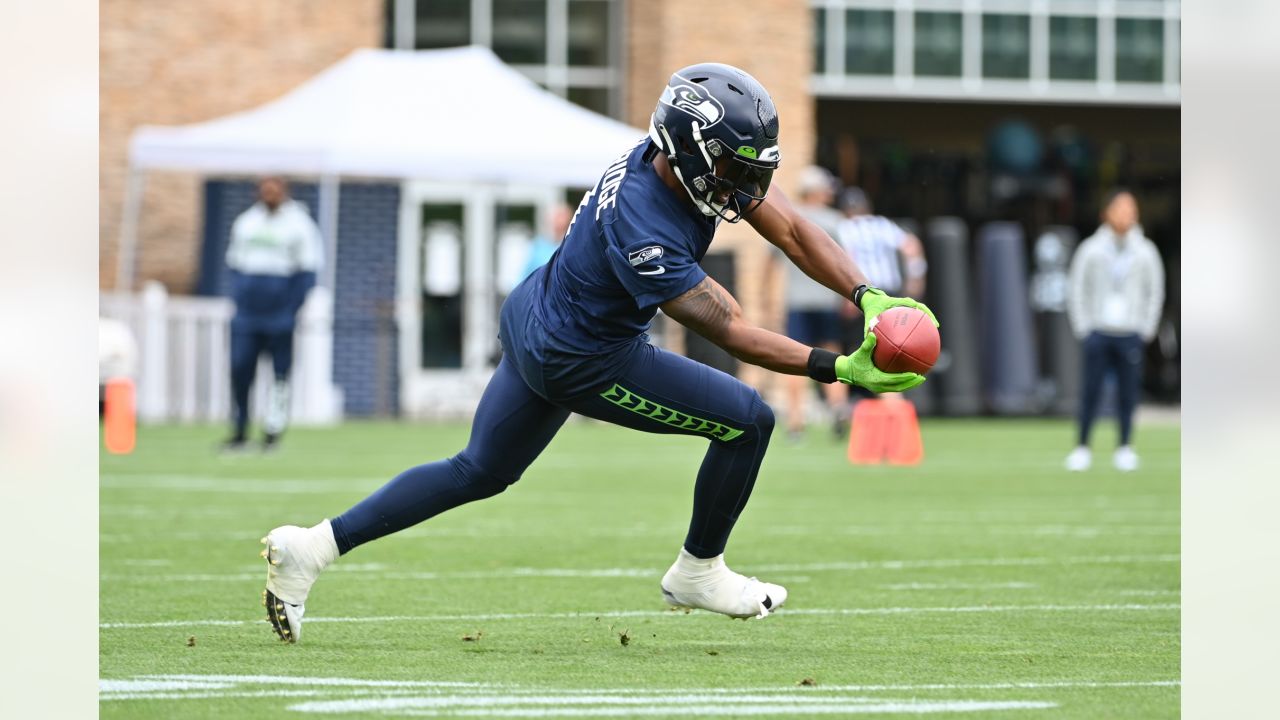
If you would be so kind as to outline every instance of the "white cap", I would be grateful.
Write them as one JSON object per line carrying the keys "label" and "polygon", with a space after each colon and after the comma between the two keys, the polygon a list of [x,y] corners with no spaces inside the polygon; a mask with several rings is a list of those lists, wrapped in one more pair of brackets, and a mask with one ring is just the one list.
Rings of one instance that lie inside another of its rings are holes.
{"label": "white cap", "polygon": [[809,165],[802,169],[799,176],[798,189],[798,194],[802,196],[820,191],[834,192],[836,183],[833,175],[824,168],[814,165]]}

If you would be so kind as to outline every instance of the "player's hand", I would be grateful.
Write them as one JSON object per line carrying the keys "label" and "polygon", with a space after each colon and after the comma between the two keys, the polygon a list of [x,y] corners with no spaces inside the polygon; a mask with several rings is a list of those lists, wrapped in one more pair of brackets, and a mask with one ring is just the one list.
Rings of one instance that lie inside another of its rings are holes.
{"label": "player's hand", "polygon": [[837,358],[835,364],[836,378],[841,382],[860,386],[877,393],[902,392],[917,386],[925,381],[925,376],[913,372],[887,373],[876,367],[873,361],[873,354],[876,343],[875,333],[868,332],[861,346],[852,355],[843,355]]}
{"label": "player's hand", "polygon": [[869,287],[863,294],[860,300],[860,307],[864,315],[864,331],[867,335],[871,334],[871,321],[881,313],[893,307],[905,306],[917,309],[927,314],[937,328],[941,326],[934,314],[927,306],[911,298],[903,297],[893,297],[876,288]]}

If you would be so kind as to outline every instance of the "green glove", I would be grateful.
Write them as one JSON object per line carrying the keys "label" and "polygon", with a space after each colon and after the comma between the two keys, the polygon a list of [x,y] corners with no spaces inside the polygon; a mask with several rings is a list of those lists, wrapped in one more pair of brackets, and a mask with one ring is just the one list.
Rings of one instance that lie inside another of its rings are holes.
{"label": "green glove", "polygon": [[905,306],[917,309],[927,314],[937,328],[940,324],[931,310],[922,303],[910,298],[902,298],[889,296],[881,290],[868,287],[860,299],[860,308],[864,315],[864,331],[867,335],[871,334],[870,321],[881,313],[893,307]]}
{"label": "green glove", "polygon": [[852,355],[842,355],[835,360],[836,379],[841,382],[860,386],[877,393],[902,392],[917,386],[927,379],[922,375],[910,372],[894,373],[886,373],[875,366],[873,362],[873,354],[876,343],[876,335],[868,331],[862,344]]}

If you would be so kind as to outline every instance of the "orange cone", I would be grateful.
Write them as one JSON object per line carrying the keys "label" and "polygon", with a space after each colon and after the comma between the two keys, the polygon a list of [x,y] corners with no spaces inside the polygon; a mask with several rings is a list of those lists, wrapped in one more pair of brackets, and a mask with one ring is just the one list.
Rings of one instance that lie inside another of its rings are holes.
{"label": "orange cone", "polygon": [[899,398],[862,399],[855,404],[850,425],[851,430],[847,454],[849,462],[853,464],[878,464],[885,462],[896,465],[917,465],[923,460],[923,447],[916,410],[912,402]]}
{"label": "orange cone", "polygon": [[854,404],[850,425],[850,435],[847,456],[851,464],[878,464],[883,461],[887,427],[884,401],[877,399],[862,399]]}
{"label": "orange cone", "polygon": [[924,450],[916,410],[912,402],[904,399],[887,400],[888,412],[888,425],[886,455],[889,463],[895,465],[917,465],[923,460]]}
{"label": "orange cone", "polygon": [[104,405],[104,426],[105,444],[108,451],[114,454],[128,454],[134,450],[136,437],[135,389],[132,380],[125,378],[111,378],[106,382]]}

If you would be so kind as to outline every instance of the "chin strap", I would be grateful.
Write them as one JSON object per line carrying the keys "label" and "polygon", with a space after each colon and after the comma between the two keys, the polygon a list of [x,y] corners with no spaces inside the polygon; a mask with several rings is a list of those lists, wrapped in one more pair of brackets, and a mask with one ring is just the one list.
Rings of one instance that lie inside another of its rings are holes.
{"label": "chin strap", "polygon": [[[669,165],[684,189],[700,212],[709,217],[721,217],[720,212],[712,205],[697,196],[685,181],[678,165],[674,142],[664,126],[651,119],[651,137],[657,135],[659,149],[663,151],[668,160]],[[702,141],[698,124],[694,121],[693,126],[694,136],[701,151],[708,162],[708,167],[714,167]]]}

